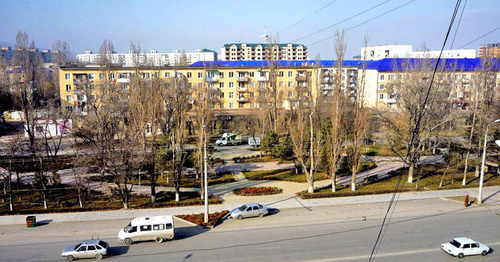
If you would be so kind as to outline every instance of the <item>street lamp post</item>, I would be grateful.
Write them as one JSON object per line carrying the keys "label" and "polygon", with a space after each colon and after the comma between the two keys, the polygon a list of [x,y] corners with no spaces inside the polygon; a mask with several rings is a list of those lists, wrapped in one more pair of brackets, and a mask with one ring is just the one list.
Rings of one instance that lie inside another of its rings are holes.
{"label": "street lamp post", "polygon": [[483,184],[484,177],[484,173],[486,154],[487,141],[488,133],[488,129],[490,124],[495,123],[499,123],[500,121],[500,119],[496,119],[495,121],[488,123],[486,127],[484,141],[482,159],[481,166],[481,170],[479,184],[478,203],[478,204],[482,204]]}
{"label": "street lamp post", "polygon": [[206,125],[204,124],[203,123],[204,141],[204,204],[205,208],[204,219],[204,223],[207,224],[208,222],[209,216],[208,197],[208,183],[207,164],[207,157],[206,138]]}

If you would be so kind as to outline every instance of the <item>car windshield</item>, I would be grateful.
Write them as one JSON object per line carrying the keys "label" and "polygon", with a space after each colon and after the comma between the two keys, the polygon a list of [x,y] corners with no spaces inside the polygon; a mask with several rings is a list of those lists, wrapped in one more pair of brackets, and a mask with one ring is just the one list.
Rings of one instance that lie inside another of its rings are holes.
{"label": "car windshield", "polygon": [[237,209],[241,210],[239,211],[243,211],[248,207],[246,205],[243,205]]}
{"label": "car windshield", "polygon": [[124,231],[127,232],[128,232],[129,228],[131,227],[131,223],[129,223],[125,228],[124,226]]}
{"label": "car windshield", "polygon": [[452,245],[456,247],[457,248],[459,248],[461,245],[459,242],[453,239],[450,243]]}
{"label": "car windshield", "polygon": [[74,247],[74,250],[77,250],[81,245],[81,243],[77,245]]}

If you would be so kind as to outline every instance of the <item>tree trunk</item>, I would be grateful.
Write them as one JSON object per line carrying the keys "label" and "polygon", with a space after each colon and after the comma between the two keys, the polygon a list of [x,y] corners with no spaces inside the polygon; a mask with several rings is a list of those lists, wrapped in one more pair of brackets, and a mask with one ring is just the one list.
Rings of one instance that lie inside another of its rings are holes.
{"label": "tree trunk", "polygon": [[467,177],[468,165],[469,153],[470,155],[469,149],[466,154],[466,156],[464,166],[464,172],[463,177],[462,186],[465,186],[466,184]]}
{"label": "tree trunk", "polygon": [[[480,172],[480,168],[479,164],[476,164],[475,169],[475,177],[479,177]],[[479,154],[478,155],[479,157]]]}
{"label": "tree trunk", "polygon": [[351,185],[351,191],[355,191],[356,189],[356,176],[357,170],[356,166],[353,166],[352,172]]}
{"label": "tree trunk", "polygon": [[336,172],[333,172],[332,177],[332,192],[336,192]]}
{"label": "tree trunk", "polygon": [[178,202],[180,201],[180,192],[179,188],[175,188],[175,201]]}
{"label": "tree trunk", "polygon": [[151,202],[153,205],[156,201],[156,181],[151,181],[151,186],[150,184],[151,190]]}
{"label": "tree trunk", "polygon": [[81,195],[81,190],[79,186],[78,188],[78,196],[80,208],[84,207],[83,206]]}
{"label": "tree trunk", "polygon": [[408,181],[406,182],[410,183],[413,183],[413,178],[414,168],[414,164],[415,163],[411,162],[409,167],[408,176]]}

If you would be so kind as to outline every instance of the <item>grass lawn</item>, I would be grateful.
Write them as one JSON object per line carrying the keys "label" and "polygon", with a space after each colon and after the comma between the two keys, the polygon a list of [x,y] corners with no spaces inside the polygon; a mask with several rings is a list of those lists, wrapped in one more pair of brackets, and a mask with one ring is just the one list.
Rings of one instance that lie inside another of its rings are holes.
{"label": "grass lawn", "polygon": [[[78,196],[76,189],[71,188],[57,189],[48,190],[47,197],[48,209],[44,209],[42,196],[40,192],[26,191],[15,193],[14,202],[15,212],[9,211],[9,195],[0,194],[0,215],[24,214],[33,213],[77,212],[84,211],[111,210],[122,209],[123,205],[119,197],[114,195],[112,196],[93,191],[88,195],[86,190],[82,192],[83,209],[79,207]],[[157,195],[157,202],[151,205],[149,196],[140,196],[133,195],[130,200],[130,208],[153,208],[179,206],[201,205],[204,203],[200,199],[199,193],[195,192],[182,192],[180,195],[180,201],[175,203],[175,196],[173,192],[159,192]],[[216,196],[212,196],[210,200],[211,204],[217,204],[222,201]]]}
{"label": "grass lawn", "polygon": [[[208,185],[214,185],[224,183],[234,182],[235,180],[233,175],[232,173],[230,174],[224,174],[216,176],[209,176],[208,181]],[[181,187],[184,187],[199,188],[201,184],[201,178],[198,179],[194,178],[184,177],[186,178],[183,178],[181,183]],[[159,186],[172,187],[174,186],[173,179],[171,178],[167,181],[166,177],[164,177],[160,176],[157,182],[158,187]],[[149,185],[149,181],[144,181],[143,185]]]}
{"label": "grass lawn", "polygon": [[[349,187],[338,187],[335,193],[331,192],[331,187],[320,190],[312,194],[302,193],[304,192],[298,193],[304,198],[336,197],[362,195],[389,193],[393,192],[397,181],[399,173],[403,175],[401,182],[401,191],[416,191],[439,190],[466,188],[474,187],[478,187],[479,179],[475,177],[474,172],[467,173],[467,184],[462,186],[463,173],[453,169],[449,169],[444,177],[442,186],[440,189],[439,186],[440,182],[446,169],[439,166],[423,166],[419,177],[419,171],[417,170],[414,175],[414,183],[407,183],[407,169],[401,169],[393,173],[391,177],[365,185],[359,185],[354,193],[352,192]],[[493,186],[500,185],[500,176],[491,174],[485,174],[484,186]]]}

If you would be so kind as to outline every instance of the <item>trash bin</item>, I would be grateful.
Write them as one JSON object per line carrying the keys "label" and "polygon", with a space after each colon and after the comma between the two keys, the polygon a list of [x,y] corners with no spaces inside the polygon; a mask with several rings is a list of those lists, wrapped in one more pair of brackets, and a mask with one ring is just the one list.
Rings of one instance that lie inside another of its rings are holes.
{"label": "trash bin", "polygon": [[26,226],[29,227],[35,227],[36,223],[36,216],[27,216],[26,221]]}

